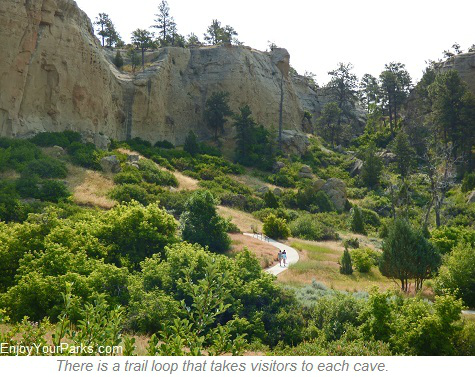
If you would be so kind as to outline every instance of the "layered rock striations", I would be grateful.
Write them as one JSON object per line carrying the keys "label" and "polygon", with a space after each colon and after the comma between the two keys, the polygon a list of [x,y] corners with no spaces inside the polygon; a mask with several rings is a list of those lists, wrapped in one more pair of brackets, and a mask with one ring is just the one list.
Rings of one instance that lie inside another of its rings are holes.
{"label": "layered rock striations", "polygon": [[[270,52],[262,52],[246,47],[226,45],[186,49],[182,48],[164,48],[150,54],[151,63],[144,72],[134,75],[120,73],[111,63],[94,34],[90,20],[72,0],[1,0],[0,5],[0,130],[1,136],[24,137],[43,131],[77,130],[95,140],[94,135],[104,135],[116,139],[139,137],[153,142],[165,139],[180,145],[191,129],[204,140],[212,135],[203,120],[206,99],[215,91],[226,91],[230,93],[230,105],[234,111],[246,103],[250,106],[256,120],[267,127],[278,127],[281,79],[284,92],[283,118],[284,128],[299,131],[308,129],[305,111],[316,113],[320,109],[316,91],[289,75],[289,53],[284,49],[275,49]],[[233,137],[233,127],[228,123],[224,136]]]}
{"label": "layered rock striations", "polygon": [[66,129],[80,130],[87,133],[103,133],[115,138],[121,138],[125,136],[123,128],[124,122],[121,85],[113,71],[114,67],[104,58],[99,44],[93,34],[92,26],[86,15],[71,0],[41,0],[37,1],[15,0],[2,0],[0,4],[0,48],[1,52],[0,69],[0,133],[4,136],[26,136],[42,131],[58,131]]}

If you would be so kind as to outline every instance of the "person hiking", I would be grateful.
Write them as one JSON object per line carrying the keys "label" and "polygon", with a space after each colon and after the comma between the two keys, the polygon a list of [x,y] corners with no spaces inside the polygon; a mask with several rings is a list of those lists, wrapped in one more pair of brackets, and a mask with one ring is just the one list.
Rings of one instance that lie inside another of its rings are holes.
{"label": "person hiking", "polygon": [[285,249],[282,253],[282,258],[284,266],[285,267],[286,267],[287,255]]}
{"label": "person hiking", "polygon": [[278,256],[279,265],[282,266],[282,251],[280,250],[279,249]]}

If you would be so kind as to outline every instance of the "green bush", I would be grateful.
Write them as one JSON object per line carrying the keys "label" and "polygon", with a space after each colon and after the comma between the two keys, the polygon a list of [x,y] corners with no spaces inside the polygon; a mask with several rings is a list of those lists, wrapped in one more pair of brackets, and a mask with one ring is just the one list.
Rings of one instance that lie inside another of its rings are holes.
{"label": "green bush", "polygon": [[79,165],[83,167],[97,170],[101,169],[99,162],[99,154],[95,147],[93,143],[84,144],[77,142],[73,142],[66,148],[71,157],[71,161],[75,164]]}
{"label": "green bush", "polygon": [[379,254],[371,249],[369,248],[358,248],[351,251],[351,258],[355,267],[358,271],[362,273],[366,273],[370,271],[372,266],[378,265],[379,261]]}
{"label": "green bush", "polygon": [[78,132],[68,131],[63,132],[43,132],[38,134],[31,138],[31,142],[39,146],[44,147],[60,146],[64,148],[68,147],[71,143],[76,142],[81,142],[81,136]]}
{"label": "green bush", "polygon": [[332,228],[325,225],[319,221],[312,215],[302,215],[297,218],[290,223],[290,228],[291,232],[294,237],[298,237],[307,240],[313,240],[317,241],[326,240],[336,240],[340,237],[338,235]]}
{"label": "green bush", "polygon": [[159,148],[168,149],[174,149],[175,147],[172,143],[166,140],[161,140],[163,141],[157,141],[154,146]]}
{"label": "green bush", "polygon": [[133,168],[131,169],[125,170],[121,172],[116,174],[114,177],[114,183],[121,185],[126,184],[138,184],[142,182],[142,177],[140,173],[137,169]]}
{"label": "green bush", "polygon": [[265,219],[263,227],[263,231],[268,237],[276,239],[287,239],[290,235],[290,229],[285,219],[278,218],[272,214]]}
{"label": "green bush", "polygon": [[475,253],[471,244],[462,242],[457,245],[445,258],[438,277],[436,278],[435,291],[439,294],[444,294],[444,292],[449,291],[457,297],[462,298],[465,304],[471,307],[475,307]]}
{"label": "green bush", "polygon": [[466,173],[464,176],[463,181],[462,179],[461,191],[465,193],[470,191],[474,189],[475,187],[475,173]]}
{"label": "green bush", "polygon": [[136,201],[144,205],[150,204],[153,200],[153,197],[149,194],[145,188],[140,185],[134,184],[123,184],[111,190],[109,197],[121,203],[129,203],[135,200]]}
{"label": "green bush", "polygon": [[141,172],[143,178],[146,182],[155,184],[163,186],[167,186],[178,187],[178,182],[175,176],[171,173],[161,169],[157,167],[155,163],[149,160],[144,159],[140,159],[138,163],[140,172]]}
{"label": "green bush", "polygon": [[40,190],[39,191],[39,195],[38,199],[51,202],[57,203],[62,200],[68,198],[71,194],[64,183],[60,181],[52,180],[44,180],[41,184]]}
{"label": "green bush", "polygon": [[43,157],[43,158],[32,161],[28,163],[22,173],[23,174],[29,176],[33,175],[37,175],[41,178],[66,178],[68,172],[66,167],[64,163],[55,159],[47,157]]}

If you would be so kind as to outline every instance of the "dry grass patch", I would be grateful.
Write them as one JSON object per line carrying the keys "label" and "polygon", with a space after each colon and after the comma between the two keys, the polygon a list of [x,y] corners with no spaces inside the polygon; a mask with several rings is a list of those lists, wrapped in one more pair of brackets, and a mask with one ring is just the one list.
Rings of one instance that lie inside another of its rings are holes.
{"label": "dry grass patch", "polygon": [[333,241],[325,242],[312,242],[293,239],[290,245],[296,249],[302,251],[300,260],[278,276],[278,281],[295,286],[301,286],[311,284],[313,280],[321,282],[327,286],[334,289],[346,291],[368,291],[371,287],[376,286],[383,290],[392,289],[397,287],[393,281],[381,275],[377,267],[373,267],[369,273],[361,273],[355,270],[352,275],[346,275],[340,274],[338,262],[342,256],[343,250],[341,243],[337,243]]}
{"label": "dry grass patch", "polygon": [[198,182],[199,184],[199,181],[183,174],[177,171],[172,171],[174,172],[170,172],[177,178],[179,184],[178,189],[181,190],[197,190],[199,187]]}
{"label": "dry grass patch", "polygon": [[82,168],[68,164],[68,169],[69,173],[66,181],[68,187],[73,194],[73,201],[79,205],[83,205],[97,207],[105,209],[109,209],[116,205],[116,201],[112,200],[107,197],[108,192],[114,187],[114,184],[112,178],[98,172]]}
{"label": "dry grass patch", "polygon": [[218,214],[227,219],[231,217],[231,222],[239,228],[241,232],[252,232],[252,228],[253,224],[257,229],[262,230],[262,222],[252,216],[251,214],[241,211],[227,207],[222,206],[218,206]]}
{"label": "dry grass patch", "polygon": [[278,249],[271,245],[263,242],[254,238],[240,234],[229,234],[232,241],[230,254],[233,255],[243,250],[245,247],[251,251],[258,259],[260,264],[263,269],[272,266],[277,263],[277,255]]}

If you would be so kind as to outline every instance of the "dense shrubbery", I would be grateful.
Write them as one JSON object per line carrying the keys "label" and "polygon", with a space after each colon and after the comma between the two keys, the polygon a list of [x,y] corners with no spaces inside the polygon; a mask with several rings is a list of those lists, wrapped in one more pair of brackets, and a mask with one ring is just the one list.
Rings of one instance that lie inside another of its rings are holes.
{"label": "dense shrubbery", "polygon": [[197,243],[204,247],[208,247],[212,251],[222,253],[228,250],[231,242],[226,232],[228,227],[227,222],[217,214],[215,201],[212,195],[209,191],[197,191],[189,198],[185,204],[185,210],[182,214],[180,219],[182,228],[182,235],[184,240],[193,243]]}
{"label": "dense shrubbery", "polygon": [[317,241],[328,240],[336,240],[340,238],[333,228],[326,225],[319,221],[315,216],[309,214],[307,215],[301,215],[294,220],[290,224],[290,229],[293,236],[307,240],[313,240]]}
{"label": "dense shrubbery", "polygon": [[369,248],[356,248],[350,252],[352,261],[355,267],[358,271],[362,273],[366,273],[370,271],[373,266],[378,266],[380,260],[381,254]]}
{"label": "dense shrubbery", "polygon": [[287,239],[291,235],[289,226],[287,224],[286,220],[281,218],[276,217],[274,214],[270,214],[264,221],[263,230],[264,234],[271,238],[278,239]]}
{"label": "dense shrubbery", "polygon": [[72,143],[81,141],[81,136],[78,132],[70,131],[65,131],[63,132],[43,132],[36,135],[30,139],[32,143],[42,147],[46,147],[59,146],[65,148],[69,146]]}
{"label": "dense shrubbery", "polygon": [[93,144],[89,143],[85,144],[78,142],[72,142],[67,148],[67,150],[70,155],[72,162],[83,167],[97,170],[101,169],[99,162],[100,155]]}

